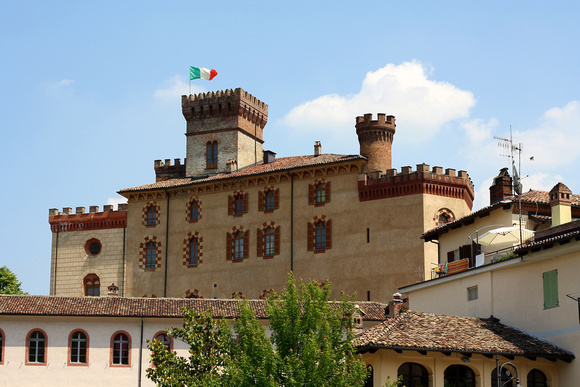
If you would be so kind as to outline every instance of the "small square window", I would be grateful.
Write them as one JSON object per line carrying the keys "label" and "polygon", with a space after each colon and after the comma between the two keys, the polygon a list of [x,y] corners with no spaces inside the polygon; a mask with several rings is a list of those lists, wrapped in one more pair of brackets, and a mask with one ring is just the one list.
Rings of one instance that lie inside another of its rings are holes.
{"label": "small square window", "polygon": [[467,288],[467,293],[468,301],[470,301],[478,299],[478,286],[473,286],[475,287],[471,287]]}

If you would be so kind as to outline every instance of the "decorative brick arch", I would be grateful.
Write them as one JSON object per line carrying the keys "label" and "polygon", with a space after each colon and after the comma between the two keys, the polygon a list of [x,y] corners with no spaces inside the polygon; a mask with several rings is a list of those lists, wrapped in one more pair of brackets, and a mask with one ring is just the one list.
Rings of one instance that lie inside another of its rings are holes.
{"label": "decorative brick arch", "polygon": [[[186,211],[185,220],[189,222],[190,223],[195,223],[199,221],[202,217],[202,204],[201,200],[199,200],[198,196],[191,197],[187,204]],[[192,211],[196,208],[197,210],[197,217],[193,216],[192,215]],[[194,208],[194,203],[197,203],[197,207]]]}
{"label": "decorative brick arch", "polygon": [[[147,227],[155,227],[158,223],[159,225],[160,217],[160,212],[158,203],[155,201],[150,201],[146,203],[146,204],[143,208],[142,221],[143,225]],[[148,221],[148,217],[149,209],[152,207],[156,208],[155,209],[155,223],[149,223]]]}
{"label": "decorative brick arch", "polygon": [[185,298],[196,299],[203,299],[204,297],[200,295],[199,296],[199,291],[198,289],[194,289],[192,292],[189,288],[185,293]]}
{"label": "decorative brick arch", "polygon": [[[196,267],[204,261],[202,261],[203,253],[203,239],[197,231],[195,232],[188,232],[183,242],[183,265],[187,267]],[[193,237],[197,238],[199,243],[198,248],[199,248],[198,253],[198,264],[190,264],[189,260],[190,256],[190,242]]]}
{"label": "decorative brick arch", "polygon": [[[436,227],[438,227],[446,223],[447,223],[451,222],[455,220],[455,216],[453,212],[450,209],[446,208],[440,208],[435,214],[433,218]],[[443,218],[447,218],[446,219],[445,223],[441,224],[440,219],[442,222]]]}
{"label": "decorative brick arch", "polygon": [[[144,240],[140,245],[139,252],[139,268],[146,270],[153,270],[161,268],[161,257],[162,251],[161,249],[162,245],[156,236],[147,236]],[[147,258],[146,254],[147,244],[150,242],[155,242],[157,251],[156,256],[155,268],[146,268],[146,262]]]}

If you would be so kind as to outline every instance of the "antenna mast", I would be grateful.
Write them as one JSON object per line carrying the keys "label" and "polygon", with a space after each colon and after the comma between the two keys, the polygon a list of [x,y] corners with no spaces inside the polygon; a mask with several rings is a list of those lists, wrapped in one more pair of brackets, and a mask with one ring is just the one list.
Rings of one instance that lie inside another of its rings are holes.
{"label": "antenna mast", "polygon": [[[514,193],[518,196],[519,206],[519,217],[520,239],[520,246],[522,243],[522,214],[521,203],[522,187],[520,175],[518,173],[518,169],[521,173],[521,154],[523,150],[523,143],[513,144],[512,129],[510,124],[510,126],[510,135],[509,139],[494,136],[495,139],[499,140],[498,145],[500,147],[509,149],[510,153],[509,155],[500,155],[502,156],[511,158],[513,181],[513,187]],[[514,152],[518,152],[518,168],[516,169],[514,157]]]}

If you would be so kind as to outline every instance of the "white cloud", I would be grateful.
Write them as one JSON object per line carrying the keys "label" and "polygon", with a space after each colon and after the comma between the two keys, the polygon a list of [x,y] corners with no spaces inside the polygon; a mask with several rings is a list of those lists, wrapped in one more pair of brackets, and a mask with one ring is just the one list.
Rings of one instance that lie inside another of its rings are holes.
{"label": "white cloud", "polygon": [[475,98],[471,92],[462,90],[449,83],[436,81],[428,79],[426,68],[421,63],[414,61],[397,65],[391,64],[367,74],[358,93],[351,95],[340,95],[334,94],[324,95],[295,107],[283,117],[282,122],[298,131],[305,131],[315,126],[318,132],[331,132],[334,137],[346,137],[352,133],[355,117],[368,113],[382,113],[391,114],[395,111],[397,122],[404,122],[404,127],[410,129],[397,134],[397,141],[428,141],[447,122],[469,116],[469,111],[475,104]]}
{"label": "white cloud", "polygon": [[108,198],[107,200],[107,204],[109,205],[113,205],[115,210],[119,209],[118,208],[118,205],[121,204],[127,203],[127,199],[125,198]]}
{"label": "white cloud", "polygon": [[528,130],[520,130],[514,131],[514,137],[523,143],[524,154],[529,158],[533,156],[535,166],[539,168],[552,168],[560,166],[567,166],[578,162],[580,157],[578,150],[580,147],[580,130],[578,130],[578,124],[580,121],[580,101],[572,101],[562,108],[555,107],[546,111],[539,121],[538,127]]}
{"label": "white cloud", "polygon": [[465,131],[468,141],[472,144],[476,145],[484,143],[489,141],[493,138],[492,135],[493,130],[498,126],[498,122],[496,118],[491,118],[486,122],[481,119],[475,119],[464,122],[461,125]]}
{"label": "white cloud", "polygon": [[168,101],[174,102],[176,97],[180,97],[182,95],[204,93],[208,91],[196,84],[189,85],[182,76],[177,75],[165,81],[162,88],[155,90],[154,95],[156,97]]}
{"label": "white cloud", "polygon": [[63,79],[63,80],[56,82],[55,86],[58,87],[63,87],[71,85],[73,82],[74,84],[74,80],[70,79]]}

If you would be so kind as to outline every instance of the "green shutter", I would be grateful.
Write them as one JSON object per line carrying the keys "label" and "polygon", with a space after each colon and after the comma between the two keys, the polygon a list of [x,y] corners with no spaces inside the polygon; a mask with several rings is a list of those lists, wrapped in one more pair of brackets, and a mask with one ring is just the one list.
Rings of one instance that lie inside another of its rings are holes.
{"label": "green shutter", "polygon": [[545,309],[554,307],[559,306],[558,291],[558,287],[557,270],[554,270],[543,273],[543,283],[544,305]]}

